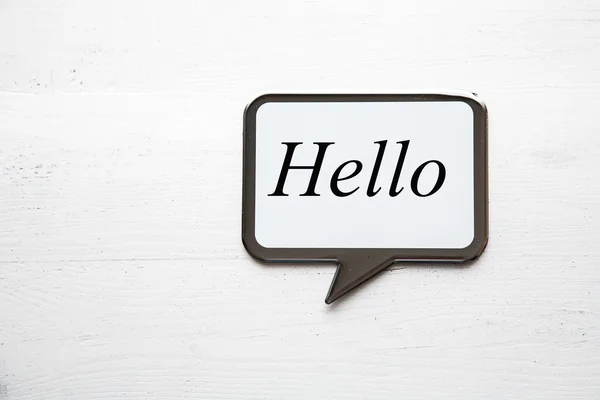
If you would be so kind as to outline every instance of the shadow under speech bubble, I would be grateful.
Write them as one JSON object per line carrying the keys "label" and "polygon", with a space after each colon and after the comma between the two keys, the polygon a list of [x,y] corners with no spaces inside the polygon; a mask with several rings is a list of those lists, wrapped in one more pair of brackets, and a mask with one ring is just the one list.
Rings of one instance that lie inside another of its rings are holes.
{"label": "shadow under speech bubble", "polygon": [[[337,269],[324,302],[330,304],[380,272],[398,262],[419,262],[455,264],[468,262],[478,257],[486,247],[488,235],[487,110],[485,104],[474,95],[462,94],[421,93],[417,94],[274,94],[260,96],[247,106],[244,113],[242,228],[242,241],[248,253],[258,260],[267,263],[278,263],[337,262]],[[255,238],[255,195],[256,151],[256,116],[259,106],[269,102],[410,102],[420,102],[461,101],[472,107],[474,118],[473,159],[474,167],[474,238],[469,246],[462,248],[264,248]]]}

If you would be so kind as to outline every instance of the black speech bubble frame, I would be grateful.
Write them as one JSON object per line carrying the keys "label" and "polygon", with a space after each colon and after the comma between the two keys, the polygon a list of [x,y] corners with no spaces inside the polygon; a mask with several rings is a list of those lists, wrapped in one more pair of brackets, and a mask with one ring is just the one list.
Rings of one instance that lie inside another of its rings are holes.
{"label": "black speech bubble frame", "polygon": [[[338,262],[338,268],[325,301],[329,304],[389,266],[396,262],[424,262],[463,263],[477,258],[485,249],[488,239],[488,166],[487,143],[488,130],[486,105],[475,95],[444,93],[421,93],[417,94],[269,94],[261,95],[248,104],[244,112],[243,131],[243,188],[242,211],[242,240],[247,252],[257,260],[268,263],[311,263]],[[273,102],[445,102],[459,101],[468,104],[473,109],[474,125],[473,151],[474,157],[474,238],[469,246],[459,249],[429,248],[267,248],[259,244],[255,236],[255,183],[256,161],[256,117],[258,110],[263,104]]]}

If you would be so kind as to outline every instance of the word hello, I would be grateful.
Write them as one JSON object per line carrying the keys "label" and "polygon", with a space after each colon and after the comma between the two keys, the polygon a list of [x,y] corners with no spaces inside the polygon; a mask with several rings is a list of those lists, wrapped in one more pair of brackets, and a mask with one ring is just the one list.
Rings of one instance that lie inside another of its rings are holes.
{"label": "word hello", "polygon": [[[327,149],[331,145],[335,142],[314,142],[318,147],[318,152],[314,164],[309,166],[291,166],[294,150],[304,142],[282,142],[287,148],[276,188],[269,196],[288,196],[284,191],[285,182],[289,171],[293,169],[304,170],[313,170],[311,175],[306,192],[299,196],[321,196],[314,192]],[[414,194],[420,197],[427,197],[436,193],[443,185],[446,175],[446,168],[439,160],[429,160],[420,165],[413,173],[411,180],[411,189]],[[330,181],[330,188],[333,194],[338,197],[346,197],[356,192],[360,188],[358,187],[348,192],[341,191],[338,186],[339,182],[351,179],[358,175],[363,170],[363,163],[357,160],[348,160],[340,165],[334,172]],[[398,188],[398,183],[409,146],[410,140],[395,142],[401,145],[401,149],[389,190],[389,196],[394,197],[403,191],[404,187]],[[387,144],[387,140],[373,142],[379,146],[366,194],[370,197],[377,195],[382,187],[375,189],[377,179]],[[438,165],[438,175],[435,185],[428,193],[420,193],[418,189],[418,182],[424,168],[430,163]],[[352,172],[340,178],[345,166],[354,165]]]}

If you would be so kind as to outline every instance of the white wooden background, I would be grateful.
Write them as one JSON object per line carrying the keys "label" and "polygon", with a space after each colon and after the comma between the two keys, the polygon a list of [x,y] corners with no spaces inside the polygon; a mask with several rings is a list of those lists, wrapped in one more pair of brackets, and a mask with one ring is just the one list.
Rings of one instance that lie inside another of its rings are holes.
{"label": "white wooden background", "polygon": [[[180,399],[396,399],[400,398],[527,399],[600,398],[600,2],[586,0],[422,1],[165,1],[0,0],[0,399]],[[490,112],[490,243],[479,261],[466,268],[400,266],[377,277],[338,304],[326,306],[323,301],[334,272],[333,266],[262,266],[250,259],[240,243],[242,114],[245,103],[265,92],[397,92],[416,88],[474,90],[486,101]]]}

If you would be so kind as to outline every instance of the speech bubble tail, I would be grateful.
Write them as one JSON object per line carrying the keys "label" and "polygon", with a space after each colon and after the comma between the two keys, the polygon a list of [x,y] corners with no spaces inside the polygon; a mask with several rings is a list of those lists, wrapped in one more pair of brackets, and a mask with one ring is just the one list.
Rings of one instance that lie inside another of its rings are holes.
{"label": "speech bubble tail", "polygon": [[388,267],[393,264],[394,259],[381,258],[371,255],[361,255],[357,254],[340,260],[334,277],[325,300],[325,304],[330,304]]}

